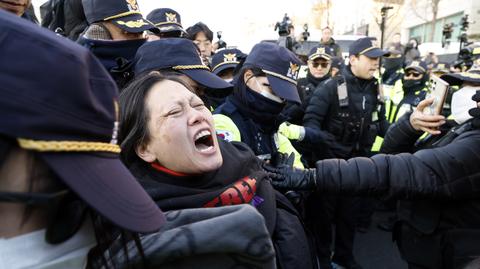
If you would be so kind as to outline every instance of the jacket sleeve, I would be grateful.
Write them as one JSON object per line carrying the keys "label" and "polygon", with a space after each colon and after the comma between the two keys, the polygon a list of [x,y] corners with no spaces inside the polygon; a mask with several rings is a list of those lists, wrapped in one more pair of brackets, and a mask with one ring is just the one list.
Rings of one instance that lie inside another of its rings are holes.
{"label": "jacket sleeve", "polygon": [[385,108],[386,110],[386,108],[384,104],[382,104],[380,110],[381,111],[377,111],[379,119],[378,117],[378,119],[379,131],[378,136],[383,137],[385,137],[385,135],[390,125],[390,124],[386,118]]}
{"label": "jacket sleeve", "polygon": [[400,118],[400,119],[390,126],[385,135],[383,143],[380,152],[383,153],[391,154],[403,152],[413,152],[415,149],[415,143],[420,137],[424,133],[415,130],[411,125],[409,120],[411,113],[407,113]]}
{"label": "jacket sleeve", "polygon": [[437,148],[421,150],[413,154],[409,153],[403,153],[396,155],[379,154],[369,158],[358,157],[347,160],[332,159],[317,162],[317,189],[322,192],[352,195],[385,196],[400,199],[430,198],[471,199],[480,196],[480,131],[476,130],[462,134],[446,146]]}

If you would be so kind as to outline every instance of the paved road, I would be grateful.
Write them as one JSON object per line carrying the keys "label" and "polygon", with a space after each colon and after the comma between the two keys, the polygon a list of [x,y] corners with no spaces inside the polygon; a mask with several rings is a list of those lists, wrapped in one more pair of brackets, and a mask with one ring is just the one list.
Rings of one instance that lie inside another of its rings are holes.
{"label": "paved road", "polygon": [[357,262],[365,269],[407,269],[408,267],[406,263],[401,258],[396,245],[392,242],[391,233],[380,230],[376,227],[377,223],[387,218],[387,213],[381,212],[376,212],[373,217],[372,224],[368,232],[364,234],[360,233],[357,233],[354,251]]}

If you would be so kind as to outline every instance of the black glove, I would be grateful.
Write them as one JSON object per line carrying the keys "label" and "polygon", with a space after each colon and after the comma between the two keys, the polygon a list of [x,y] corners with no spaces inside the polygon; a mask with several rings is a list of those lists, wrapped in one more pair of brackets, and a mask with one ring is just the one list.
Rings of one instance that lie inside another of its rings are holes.
{"label": "black glove", "polygon": [[293,152],[289,155],[286,153],[277,152],[273,154],[272,155],[269,165],[272,167],[279,168],[287,166],[288,167],[293,167],[294,162],[295,158],[295,154]]}
{"label": "black glove", "polygon": [[296,168],[286,165],[281,165],[277,167],[274,167],[269,164],[265,163],[263,165],[264,170],[269,174],[269,176],[272,180],[272,184],[275,188],[297,190],[316,190],[316,169],[300,169]]}

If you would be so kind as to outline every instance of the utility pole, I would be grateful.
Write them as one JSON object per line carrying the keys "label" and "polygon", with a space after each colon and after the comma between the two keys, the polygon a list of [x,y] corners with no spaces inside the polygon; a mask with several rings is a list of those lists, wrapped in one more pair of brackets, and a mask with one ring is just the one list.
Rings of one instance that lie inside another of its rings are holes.
{"label": "utility pole", "polygon": [[[388,10],[393,8],[394,7],[384,6],[380,9],[380,14],[382,17],[382,21],[380,25],[380,33],[381,31],[380,40],[380,49],[383,49],[383,40],[385,33],[385,25],[387,20],[387,16]],[[385,102],[385,94],[383,91],[383,84],[381,83],[379,84],[378,93],[379,99],[381,103]],[[381,82],[383,76],[382,71],[382,58],[384,57],[380,57],[380,65],[378,69],[378,73]]]}
{"label": "utility pole", "polygon": [[388,12],[389,9],[393,9],[393,7],[389,6],[383,6],[381,9],[381,26],[380,24],[381,36],[380,45],[381,49],[383,49],[384,41],[384,36],[386,21],[387,16]]}

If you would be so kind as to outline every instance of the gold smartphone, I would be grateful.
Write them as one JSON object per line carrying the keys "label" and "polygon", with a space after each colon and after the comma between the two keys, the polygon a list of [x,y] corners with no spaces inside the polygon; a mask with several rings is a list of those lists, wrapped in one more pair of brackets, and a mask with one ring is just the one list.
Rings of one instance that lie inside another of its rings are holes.
{"label": "gold smartphone", "polygon": [[442,111],[445,100],[448,92],[449,84],[445,81],[436,76],[432,75],[430,79],[430,92],[427,96],[426,98],[429,99],[433,97],[434,98],[434,102],[429,106],[425,108],[424,113],[424,114],[433,115],[440,115]]}

